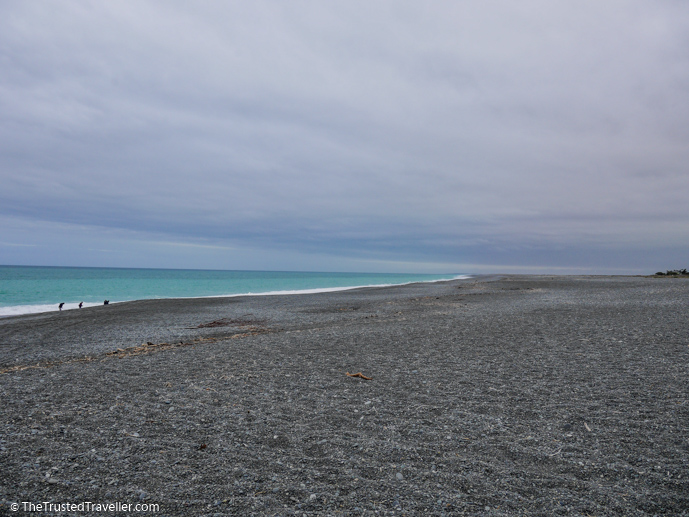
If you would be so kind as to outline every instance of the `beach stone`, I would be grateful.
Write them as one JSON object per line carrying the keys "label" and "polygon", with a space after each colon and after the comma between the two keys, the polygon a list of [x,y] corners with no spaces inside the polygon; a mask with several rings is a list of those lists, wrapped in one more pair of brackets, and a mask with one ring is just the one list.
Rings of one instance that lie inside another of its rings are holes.
{"label": "beach stone", "polygon": [[[109,305],[108,310],[0,318],[0,369],[49,361],[43,366],[0,374],[0,444],[4,477],[0,483],[1,500],[90,500],[131,501],[146,493],[146,501],[165,503],[164,515],[264,515],[407,514],[470,515],[483,512],[504,515],[676,515],[689,508],[685,477],[689,454],[683,447],[687,415],[689,344],[685,331],[689,282],[636,277],[503,275],[442,283],[306,295],[186,300],[154,300]],[[147,342],[189,344],[120,358],[106,353]],[[256,331],[230,326],[198,327],[221,319],[258,321]],[[346,371],[372,376],[373,381],[347,378]],[[595,433],[584,432],[584,421]]]}

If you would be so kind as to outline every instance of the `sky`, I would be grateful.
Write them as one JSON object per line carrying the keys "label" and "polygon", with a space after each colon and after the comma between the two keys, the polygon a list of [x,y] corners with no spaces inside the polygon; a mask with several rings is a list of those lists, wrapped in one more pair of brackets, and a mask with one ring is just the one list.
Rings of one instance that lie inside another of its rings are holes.
{"label": "sky", "polygon": [[0,264],[114,267],[456,273],[597,273],[642,274],[689,266],[689,3],[683,0],[445,1],[233,1],[121,0],[117,2],[63,0],[59,2],[0,1]]}

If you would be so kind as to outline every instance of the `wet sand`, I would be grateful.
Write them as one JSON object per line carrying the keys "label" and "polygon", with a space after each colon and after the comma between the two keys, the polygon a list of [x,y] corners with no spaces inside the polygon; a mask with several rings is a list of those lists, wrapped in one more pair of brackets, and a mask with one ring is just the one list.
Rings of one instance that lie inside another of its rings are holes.
{"label": "wet sand", "polygon": [[[21,502],[96,502],[161,505],[157,515],[689,515],[689,339],[687,331],[689,280],[671,278],[508,276],[306,295],[145,301],[0,319],[0,514],[25,515]],[[362,372],[369,380],[345,375]],[[11,512],[11,503],[20,503],[20,511]]]}

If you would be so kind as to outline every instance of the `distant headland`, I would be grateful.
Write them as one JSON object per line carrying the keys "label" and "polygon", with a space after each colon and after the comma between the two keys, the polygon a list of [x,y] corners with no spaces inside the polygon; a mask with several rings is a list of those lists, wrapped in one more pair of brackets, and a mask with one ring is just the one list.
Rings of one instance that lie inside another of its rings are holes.
{"label": "distant headland", "polygon": [[672,277],[683,276],[689,276],[689,272],[685,269],[680,269],[682,270],[668,270],[664,273],[662,272],[658,272],[653,275],[654,276],[668,276]]}

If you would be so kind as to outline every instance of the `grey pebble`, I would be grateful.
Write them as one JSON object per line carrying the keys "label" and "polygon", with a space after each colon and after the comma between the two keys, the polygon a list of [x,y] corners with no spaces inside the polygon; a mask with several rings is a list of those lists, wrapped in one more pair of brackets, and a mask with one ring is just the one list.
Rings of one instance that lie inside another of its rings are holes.
{"label": "grey pebble", "polygon": [[[11,474],[0,489],[0,515],[5,513],[7,500],[95,500],[160,502],[165,516],[208,515],[334,515],[465,514],[538,515],[679,514],[689,506],[686,484],[686,379],[689,375],[686,317],[689,282],[635,277],[565,277],[504,275],[449,282],[305,295],[131,302],[70,313],[0,318],[0,368],[51,362],[50,366],[0,374],[0,443],[3,471]],[[164,351],[118,358],[105,355],[110,351],[148,342],[185,344]],[[373,380],[349,378],[344,372],[362,372]],[[216,322],[250,322],[202,328],[198,325]]]}

